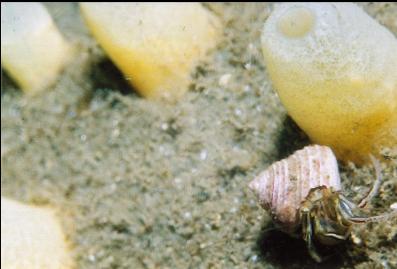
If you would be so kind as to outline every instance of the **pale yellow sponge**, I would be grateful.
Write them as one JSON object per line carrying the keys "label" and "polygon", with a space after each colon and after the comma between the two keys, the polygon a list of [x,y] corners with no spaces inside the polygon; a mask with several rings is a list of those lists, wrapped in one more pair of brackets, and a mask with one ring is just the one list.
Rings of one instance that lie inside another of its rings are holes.
{"label": "pale yellow sponge", "polygon": [[81,3],[81,10],[87,24],[93,35],[108,55],[123,73],[125,77],[140,94],[151,99],[165,99],[176,100],[186,92],[190,79],[190,73],[198,62],[205,56],[209,49],[214,48],[220,35],[220,23],[216,17],[198,3]]}
{"label": "pale yellow sponge", "polygon": [[1,200],[1,268],[8,269],[69,269],[73,268],[72,262],[68,252],[67,244],[60,225],[51,209],[27,205],[2,197]]}
{"label": "pale yellow sponge", "polygon": [[330,146],[342,160],[351,160],[358,163],[366,161],[369,153],[376,155],[382,146],[397,147],[397,40],[392,33],[373,19],[353,3],[286,3],[278,6],[267,20],[264,26],[261,38],[263,53],[267,69],[273,84],[289,114],[309,136],[313,142]]}
{"label": "pale yellow sponge", "polygon": [[45,7],[39,3],[10,3],[1,3],[1,62],[2,66],[7,72],[17,83],[23,91],[32,94],[39,92],[52,84],[70,56],[71,52],[69,44],[64,40]]}

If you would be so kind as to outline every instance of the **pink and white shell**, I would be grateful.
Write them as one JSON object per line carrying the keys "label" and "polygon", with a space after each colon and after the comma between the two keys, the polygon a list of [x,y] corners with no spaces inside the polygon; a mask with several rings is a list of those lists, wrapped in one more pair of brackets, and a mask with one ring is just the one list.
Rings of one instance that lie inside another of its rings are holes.
{"label": "pink and white shell", "polygon": [[270,167],[249,183],[249,187],[256,195],[259,200],[261,206],[270,213],[274,221],[285,231],[290,232],[299,224],[299,219],[298,211],[302,201],[304,201],[311,189],[321,186],[331,187],[336,191],[341,190],[340,177],[337,162],[335,156],[330,148],[326,146],[312,145],[297,151],[285,159],[274,163]]}

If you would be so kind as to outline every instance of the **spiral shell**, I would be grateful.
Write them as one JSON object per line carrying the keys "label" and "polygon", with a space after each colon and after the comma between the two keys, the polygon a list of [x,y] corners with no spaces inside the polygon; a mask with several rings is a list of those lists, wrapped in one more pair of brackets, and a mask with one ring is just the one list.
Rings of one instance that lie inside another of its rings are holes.
{"label": "spiral shell", "polygon": [[287,158],[274,163],[270,167],[249,183],[249,188],[255,193],[259,200],[261,206],[270,213],[274,221],[284,230],[291,233],[299,223],[298,212],[301,202],[305,200],[310,190],[316,187],[321,186],[331,187],[337,191],[341,189],[340,179],[337,162],[335,156],[329,147],[316,145],[312,145],[297,151]]}

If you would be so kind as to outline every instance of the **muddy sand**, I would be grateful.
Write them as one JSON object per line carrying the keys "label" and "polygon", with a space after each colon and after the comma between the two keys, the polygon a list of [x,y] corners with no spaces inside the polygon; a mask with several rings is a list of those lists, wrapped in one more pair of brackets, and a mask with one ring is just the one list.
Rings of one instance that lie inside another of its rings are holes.
{"label": "muddy sand", "polygon": [[[206,4],[225,24],[223,37],[217,48],[194,70],[189,91],[177,104],[164,104],[147,101],[130,90],[123,77],[88,33],[80,16],[77,3],[46,4],[64,35],[78,47],[78,55],[48,92],[34,98],[26,98],[3,72],[1,88],[1,194],[24,202],[54,206],[66,232],[76,264],[76,268],[358,268],[397,268],[397,225],[395,220],[355,227],[353,231],[354,238],[336,248],[324,249],[323,252],[332,255],[325,263],[318,265],[309,257],[303,240],[293,239],[273,229],[268,215],[260,208],[254,196],[247,187],[248,182],[271,163],[310,143],[307,138],[291,120],[277,97],[265,72],[259,41],[261,26],[274,7],[270,4]],[[376,215],[389,209],[390,204],[397,201],[397,149],[385,149],[382,166],[383,182],[380,193],[368,208]],[[373,167],[359,167],[350,164],[340,165],[344,189],[348,197],[356,201],[368,191],[374,179]],[[365,3],[361,5],[367,12],[397,35],[397,3]],[[228,83],[220,83],[220,77],[230,76]]]}

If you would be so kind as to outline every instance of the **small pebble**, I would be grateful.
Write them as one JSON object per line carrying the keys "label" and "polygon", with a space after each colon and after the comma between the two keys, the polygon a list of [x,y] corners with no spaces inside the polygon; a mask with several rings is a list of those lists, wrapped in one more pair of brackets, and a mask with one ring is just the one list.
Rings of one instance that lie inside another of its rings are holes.
{"label": "small pebble", "polygon": [[185,212],[183,215],[185,219],[191,219],[192,216],[190,212]]}
{"label": "small pebble", "polygon": [[251,87],[249,85],[245,85],[244,88],[244,92],[250,92],[251,91]]}
{"label": "small pebble", "polygon": [[163,123],[161,126],[161,129],[165,131],[165,129],[166,131],[169,127],[167,123]]}
{"label": "small pebble", "polygon": [[359,237],[354,233],[352,233],[351,236],[352,242],[357,245],[361,245],[362,241],[360,237]]}
{"label": "small pebble", "polygon": [[91,255],[88,256],[88,260],[91,262],[95,262],[96,258],[95,256],[91,254]]}
{"label": "small pebble", "polygon": [[230,213],[236,213],[237,212],[237,208],[236,207],[232,207],[230,210]]}
{"label": "small pebble", "polygon": [[251,63],[247,63],[244,65],[245,69],[249,70],[250,69],[251,69],[252,66]]}
{"label": "small pebble", "polygon": [[202,160],[206,160],[208,156],[208,154],[206,150],[202,150],[200,153],[200,159]]}
{"label": "small pebble", "polygon": [[234,109],[236,110],[234,111],[236,116],[241,116],[242,114],[242,110],[237,108],[238,109]]}
{"label": "small pebble", "polygon": [[116,138],[120,135],[120,130],[117,128],[112,131],[112,135],[115,139]]}
{"label": "small pebble", "polygon": [[221,86],[226,86],[228,84],[231,77],[231,74],[226,74],[222,75],[219,79],[218,85],[219,84]]}
{"label": "small pebble", "polygon": [[179,178],[175,178],[174,180],[175,184],[179,184],[183,181]]}
{"label": "small pebble", "polygon": [[83,134],[83,135],[80,136],[81,141],[85,142],[87,138],[87,136]]}
{"label": "small pebble", "polygon": [[258,256],[256,255],[254,255],[250,258],[252,262],[257,262],[258,260]]}

